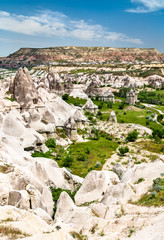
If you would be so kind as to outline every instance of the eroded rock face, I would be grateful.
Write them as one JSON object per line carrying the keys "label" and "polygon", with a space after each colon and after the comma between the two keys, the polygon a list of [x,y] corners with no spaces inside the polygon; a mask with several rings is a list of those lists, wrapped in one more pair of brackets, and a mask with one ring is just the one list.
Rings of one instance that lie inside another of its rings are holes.
{"label": "eroded rock face", "polygon": [[33,106],[34,104],[38,103],[38,95],[33,82],[32,81],[29,71],[28,72],[27,68],[19,68],[19,69],[17,72],[13,82],[10,88],[10,93],[13,94],[13,98],[19,103],[22,108],[29,108]]}
{"label": "eroded rock face", "polygon": [[119,182],[118,176],[113,172],[105,171],[91,171],[86,177],[81,187],[78,191],[75,196],[75,201],[77,205],[81,205],[87,202],[90,202],[99,200],[102,198],[106,191],[108,186],[114,184],[116,183],[114,182]]}
{"label": "eroded rock face", "polygon": [[97,114],[98,110],[98,106],[94,104],[90,98],[89,97],[87,101],[82,108],[85,110],[90,112],[94,114]]}
{"label": "eroded rock face", "polygon": [[95,97],[100,95],[100,87],[99,89],[100,85],[96,80],[97,79],[93,79],[89,85],[86,90],[86,94],[90,97]]}

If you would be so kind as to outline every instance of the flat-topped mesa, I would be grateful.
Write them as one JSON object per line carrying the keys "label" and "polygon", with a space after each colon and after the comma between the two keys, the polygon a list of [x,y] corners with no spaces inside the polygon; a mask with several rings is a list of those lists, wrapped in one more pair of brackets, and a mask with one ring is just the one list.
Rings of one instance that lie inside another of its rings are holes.
{"label": "flat-topped mesa", "polygon": [[10,89],[10,93],[13,94],[13,99],[17,101],[20,105],[21,108],[29,108],[38,103],[38,94],[36,89],[32,80],[29,72],[27,68],[23,67],[25,68],[19,68],[15,76],[13,83],[11,83]]}
{"label": "flat-topped mesa", "polygon": [[90,112],[94,114],[97,114],[98,110],[98,106],[94,104],[90,98],[89,97],[87,101],[82,108],[85,110]]}
{"label": "flat-topped mesa", "polygon": [[135,104],[137,101],[138,93],[136,92],[131,89],[127,94],[126,99],[126,103],[128,103],[130,105],[135,105]]}
{"label": "flat-topped mesa", "polygon": [[7,57],[5,61],[19,61],[19,63],[25,61],[32,64],[51,62],[55,61],[80,62],[99,62],[128,61],[126,62],[135,61],[156,61],[160,62],[164,61],[164,55],[155,49],[151,48],[122,48],[100,47],[52,47],[50,48],[22,48]]}

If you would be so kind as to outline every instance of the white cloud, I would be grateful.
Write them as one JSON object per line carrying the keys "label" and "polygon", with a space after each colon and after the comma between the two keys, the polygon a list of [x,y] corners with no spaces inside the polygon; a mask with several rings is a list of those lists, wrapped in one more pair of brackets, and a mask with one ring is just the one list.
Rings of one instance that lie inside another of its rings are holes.
{"label": "white cloud", "polygon": [[97,24],[90,23],[83,20],[74,21],[70,18],[62,13],[58,12],[53,12],[49,10],[44,11],[40,11],[34,16],[27,16],[21,15],[11,14],[7,12],[0,11],[0,29],[3,30],[10,31],[23,34],[37,36],[52,36],[65,37],[75,39],[91,41],[99,41],[100,43],[103,41],[109,42],[110,41],[116,41],[127,42],[137,44],[142,44],[142,41],[139,39],[134,39],[129,37],[122,33],[112,32],[109,31],[101,25]]}
{"label": "white cloud", "polygon": [[132,3],[136,3],[140,5],[138,6],[137,7],[133,9],[129,9],[127,10],[128,12],[139,13],[146,13],[151,12],[158,11],[162,9],[164,9],[164,0],[131,0]]}

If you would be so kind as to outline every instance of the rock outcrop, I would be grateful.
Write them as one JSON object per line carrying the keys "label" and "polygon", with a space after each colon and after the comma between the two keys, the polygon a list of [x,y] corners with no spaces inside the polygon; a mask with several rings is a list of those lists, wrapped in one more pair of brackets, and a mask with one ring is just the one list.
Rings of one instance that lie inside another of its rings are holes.
{"label": "rock outcrop", "polygon": [[34,84],[31,79],[29,71],[28,72],[27,68],[20,68],[17,72],[13,82],[11,85],[10,89],[10,93],[13,94],[13,98],[19,103],[21,108],[25,108],[28,109],[33,107],[35,103],[36,104],[37,104],[39,99],[38,98],[38,94],[35,88]]}
{"label": "rock outcrop", "polygon": [[98,106],[94,104],[90,98],[89,97],[87,101],[82,108],[85,110],[90,112],[94,114],[97,114],[98,110]]}

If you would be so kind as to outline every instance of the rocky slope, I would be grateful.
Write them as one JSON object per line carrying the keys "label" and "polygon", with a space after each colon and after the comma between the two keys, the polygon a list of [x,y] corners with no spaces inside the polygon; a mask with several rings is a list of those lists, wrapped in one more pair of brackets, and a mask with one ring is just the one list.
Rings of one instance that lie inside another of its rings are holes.
{"label": "rocky slope", "polygon": [[[87,123],[87,119],[83,116],[83,112],[81,108],[67,104],[60,96],[64,92],[73,88],[70,79],[62,89],[62,80],[56,73],[50,72],[42,78],[32,78],[27,68],[20,68],[13,79],[3,79],[0,84],[0,198],[0,239],[5,240],[17,239],[36,240],[123,240],[131,239],[134,240],[155,240],[153,239],[163,240],[164,218],[164,208],[161,206],[156,207],[141,206],[133,203],[152,188],[153,180],[160,177],[163,181],[164,166],[163,155],[158,155],[154,162],[146,161],[136,165],[132,160],[124,167],[119,160],[113,169],[109,168],[110,160],[107,163],[101,171],[91,170],[84,179],[74,175],[64,167],[59,167],[58,163],[52,159],[40,157],[31,157],[31,151],[36,150],[44,152],[50,151],[45,144],[46,138],[55,138],[57,143],[64,146],[71,143],[70,139],[74,137],[78,140],[77,125],[81,127],[85,127]],[[115,124],[109,123],[105,125],[100,123],[99,127],[105,131],[111,133],[117,137],[124,137],[128,132],[137,128],[140,138],[146,137],[144,136],[151,134],[151,130],[146,127],[139,126],[135,124]],[[56,212],[53,219],[53,213],[54,203],[50,188],[51,186],[56,190],[61,187],[63,190],[55,204]],[[60,139],[55,129],[59,127],[65,129],[70,138]],[[64,190],[78,191],[76,193],[73,201],[68,194]],[[89,101],[91,106],[92,111],[95,107],[90,99]],[[156,186],[157,190],[163,190],[160,185]],[[115,158],[115,152],[110,159]],[[135,152],[141,155],[141,153],[135,150]],[[81,186],[78,190],[76,186]],[[150,158],[147,153],[147,159]]]}
{"label": "rocky slope", "polygon": [[50,48],[22,48],[10,55],[6,58],[2,58],[1,66],[14,65],[26,63],[26,65],[34,65],[57,61],[61,62],[63,61],[76,63],[83,62],[112,62],[112,61],[116,62],[120,62],[127,61],[125,62],[144,61],[151,61],[149,62],[155,61],[160,62],[164,61],[164,55],[155,49],[151,49],[127,48],[121,48],[99,47],[52,47]]}

